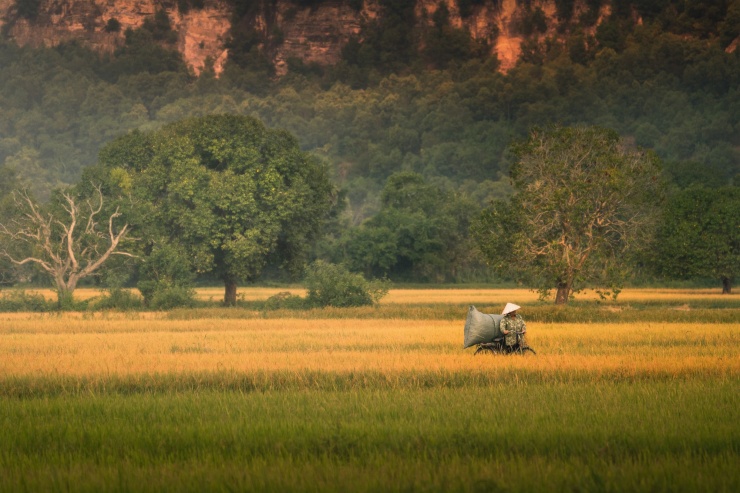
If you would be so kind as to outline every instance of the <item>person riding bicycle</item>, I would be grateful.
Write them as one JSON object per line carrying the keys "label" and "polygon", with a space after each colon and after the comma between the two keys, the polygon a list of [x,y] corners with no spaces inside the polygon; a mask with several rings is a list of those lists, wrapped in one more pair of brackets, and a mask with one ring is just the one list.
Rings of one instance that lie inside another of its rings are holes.
{"label": "person riding bicycle", "polygon": [[517,340],[517,333],[520,333],[519,338],[519,343],[522,348],[526,348],[527,346],[524,334],[526,331],[526,325],[522,317],[517,312],[521,307],[512,303],[507,303],[502,313],[504,317],[500,323],[500,328],[505,337],[505,344],[510,347],[516,346]]}

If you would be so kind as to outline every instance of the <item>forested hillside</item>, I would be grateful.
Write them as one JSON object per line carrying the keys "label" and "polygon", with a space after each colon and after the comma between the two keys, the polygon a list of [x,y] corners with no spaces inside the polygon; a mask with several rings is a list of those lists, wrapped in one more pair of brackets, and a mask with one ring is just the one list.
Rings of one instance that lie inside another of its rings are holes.
{"label": "forested hillside", "polygon": [[[280,78],[259,45],[245,32],[231,32],[230,58],[219,77],[207,69],[197,78],[166,41],[171,25],[153,20],[126,32],[126,43],[111,55],[100,55],[71,41],[54,48],[20,47],[5,40],[0,47],[0,165],[16,172],[37,197],[45,198],[53,188],[77,182],[85,168],[95,164],[101,147],[132,130],[150,131],[187,117],[221,113],[255,116],[271,127],[282,127],[298,137],[301,147],[327,160],[335,183],[347,201],[314,254],[336,260],[347,260],[365,273],[408,280],[451,281],[485,277],[479,257],[467,243],[464,227],[490,199],[509,196],[507,148],[534,126],[552,123],[597,125],[613,129],[636,145],[655,150],[663,161],[665,173],[675,187],[736,185],[740,162],[740,54],[736,48],[740,25],[740,0],[612,1],[608,17],[600,20],[573,11],[574,1],[558,0],[556,18],[545,17],[538,1],[524,2],[531,13],[518,28],[525,38],[520,59],[514,68],[502,73],[496,56],[462,28],[454,27],[443,7],[437,10],[431,28],[417,28],[412,1],[380,2],[382,14],[344,47],[341,61],[329,67],[290,59],[288,73]],[[384,254],[361,258],[362,244],[389,244]],[[405,186],[426,200],[395,200]],[[457,0],[461,13],[485,2]],[[597,12],[607,2],[588,0],[586,13]]]}

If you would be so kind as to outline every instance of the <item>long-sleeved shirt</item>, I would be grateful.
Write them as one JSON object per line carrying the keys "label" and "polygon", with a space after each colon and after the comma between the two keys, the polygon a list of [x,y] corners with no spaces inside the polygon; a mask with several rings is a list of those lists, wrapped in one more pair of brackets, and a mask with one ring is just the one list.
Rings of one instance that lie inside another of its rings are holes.
{"label": "long-sleeved shirt", "polygon": [[526,325],[521,315],[517,314],[514,317],[504,316],[500,323],[500,329],[503,330],[509,331],[509,333],[505,335],[505,344],[511,346],[516,344],[516,336],[515,332],[520,332],[526,330]]}

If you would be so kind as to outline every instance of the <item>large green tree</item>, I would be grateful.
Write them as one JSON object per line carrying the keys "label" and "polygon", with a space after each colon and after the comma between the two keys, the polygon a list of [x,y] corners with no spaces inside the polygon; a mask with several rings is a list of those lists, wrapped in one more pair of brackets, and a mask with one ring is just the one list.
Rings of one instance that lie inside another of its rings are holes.
{"label": "large green tree", "polygon": [[627,269],[629,254],[646,245],[657,214],[656,202],[661,193],[661,174],[658,159],[651,153],[632,148],[613,131],[594,127],[555,127],[544,130],[533,130],[527,140],[512,146],[516,158],[511,169],[511,178],[515,192],[510,202],[496,201],[485,211],[474,228],[474,234],[482,251],[496,271],[520,279],[539,289],[543,296],[553,289],[557,289],[555,301],[559,304],[567,303],[572,293],[587,285],[618,287]]}
{"label": "large green tree", "polygon": [[240,281],[252,281],[260,276],[265,266],[270,260],[295,271],[300,269],[330,207],[334,191],[322,162],[300,150],[297,140],[285,131],[266,128],[259,120],[249,117],[229,115],[215,115],[183,120],[149,133],[134,132],[116,140],[100,152],[101,167],[94,173],[100,174],[123,195],[130,194],[137,210],[135,223],[145,240],[145,248],[152,252],[164,243],[180,243],[188,253],[191,266],[198,274],[213,273],[225,283],[225,304],[235,304],[237,285]]}
{"label": "large green tree", "polygon": [[447,191],[428,181],[420,174],[411,172],[399,172],[390,176],[381,194],[381,211],[358,227],[348,230],[342,241],[342,256],[353,270],[362,272],[369,276],[387,276],[397,280],[430,282],[460,281],[477,268],[484,266],[468,233],[471,221],[476,215],[479,209],[476,203],[463,195]]}
{"label": "large green tree", "polygon": [[680,279],[710,277],[721,280],[724,294],[731,293],[732,283],[740,271],[740,188],[736,187],[709,188],[697,187],[681,191],[673,195],[667,203],[657,235],[655,254],[657,272],[662,275]]}

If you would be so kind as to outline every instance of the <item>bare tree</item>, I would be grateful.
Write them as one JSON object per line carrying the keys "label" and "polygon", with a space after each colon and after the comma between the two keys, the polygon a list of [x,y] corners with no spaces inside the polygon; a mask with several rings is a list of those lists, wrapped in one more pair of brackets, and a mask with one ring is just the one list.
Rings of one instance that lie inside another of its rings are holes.
{"label": "bare tree", "polygon": [[0,254],[18,266],[34,264],[52,278],[56,287],[60,307],[70,301],[80,280],[91,275],[113,255],[135,256],[118,248],[130,230],[128,222],[118,227],[115,221],[122,216],[117,207],[115,212],[103,214],[104,199],[100,186],[93,186],[93,196],[80,203],[69,193],[63,192],[57,197],[58,207],[42,207],[25,191],[12,192],[17,212],[13,219],[0,224],[0,235],[5,241]]}

